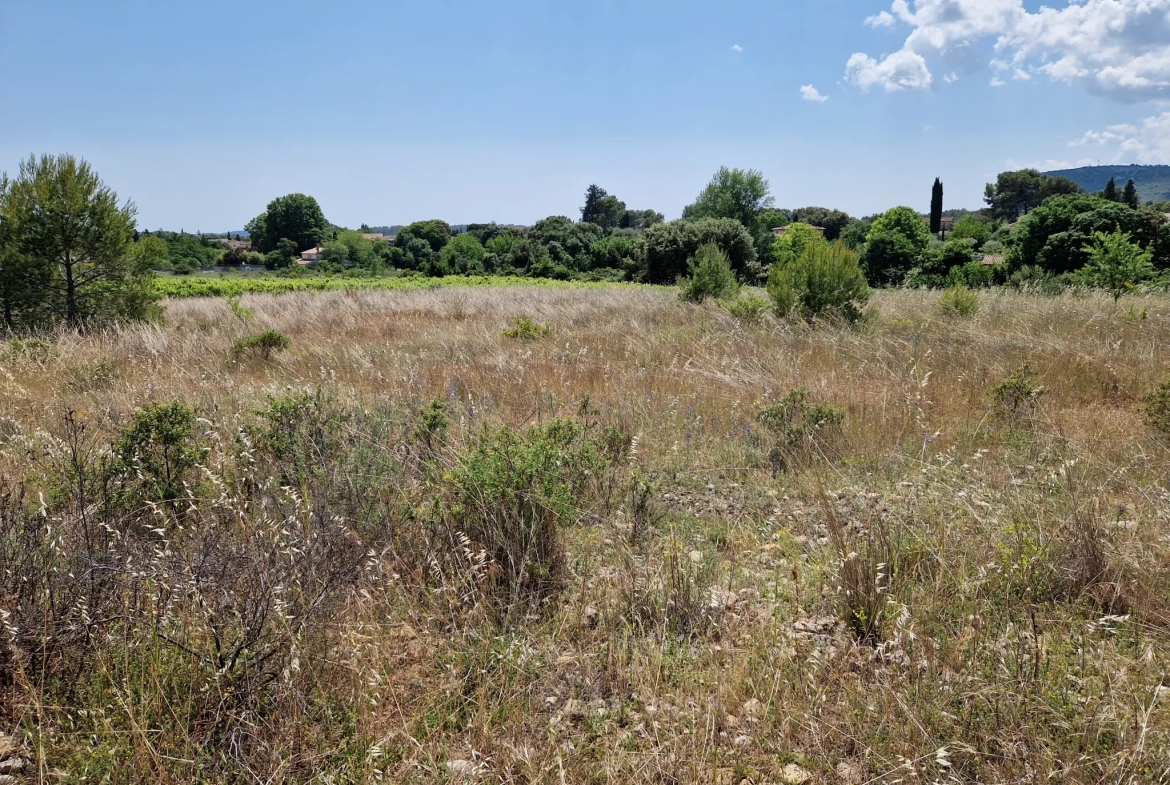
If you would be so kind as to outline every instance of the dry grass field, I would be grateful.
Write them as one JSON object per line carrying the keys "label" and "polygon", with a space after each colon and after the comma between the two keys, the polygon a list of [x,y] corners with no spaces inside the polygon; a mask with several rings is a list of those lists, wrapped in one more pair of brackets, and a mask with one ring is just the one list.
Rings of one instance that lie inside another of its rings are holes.
{"label": "dry grass field", "polygon": [[[1165,378],[1170,352],[1170,297],[1133,299],[1146,319],[1105,297],[987,293],[972,318],[941,317],[936,292],[878,292],[873,315],[857,328],[737,320],[716,305],[682,305],[673,289],[568,287],[301,294],[168,301],[165,324],[7,344],[0,359],[0,633],[0,724],[22,748],[21,781],[117,783],[968,783],[1153,783],[1170,781],[1170,444],[1144,419],[1145,396]],[[240,338],[269,328],[287,334],[291,346],[268,356],[231,350]],[[519,317],[553,328],[528,339],[503,335]]]}

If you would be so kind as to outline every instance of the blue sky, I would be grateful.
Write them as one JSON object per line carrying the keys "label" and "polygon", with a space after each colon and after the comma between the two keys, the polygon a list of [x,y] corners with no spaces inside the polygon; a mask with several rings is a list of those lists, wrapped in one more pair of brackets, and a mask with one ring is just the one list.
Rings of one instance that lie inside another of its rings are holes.
{"label": "blue sky", "polygon": [[948,207],[979,207],[984,184],[1006,167],[1095,161],[1170,163],[1170,118],[1162,109],[1170,79],[1170,0],[1050,0],[1049,12],[1026,0],[724,0],[596,0],[592,3],[335,0],[329,3],[253,1],[0,0],[0,168],[12,172],[28,153],[68,152],[88,158],[117,193],[137,202],[142,227],[210,231],[238,229],[277,195],[297,191],[316,195],[330,220],[346,225],[402,223],[438,216],[454,223],[495,220],[528,224],[551,213],[576,216],[586,186],[595,181],[636,208],[655,208],[675,218],[720,165],[761,169],[780,206],[824,205],[866,215],[902,203],[926,209],[934,176],[946,183]]}

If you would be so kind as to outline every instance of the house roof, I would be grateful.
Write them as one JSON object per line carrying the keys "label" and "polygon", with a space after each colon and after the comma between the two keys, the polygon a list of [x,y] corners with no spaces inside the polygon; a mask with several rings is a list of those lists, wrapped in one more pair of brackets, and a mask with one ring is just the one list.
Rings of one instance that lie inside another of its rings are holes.
{"label": "house roof", "polygon": [[1002,255],[984,255],[982,262],[985,266],[991,266],[1003,263],[1006,258]]}

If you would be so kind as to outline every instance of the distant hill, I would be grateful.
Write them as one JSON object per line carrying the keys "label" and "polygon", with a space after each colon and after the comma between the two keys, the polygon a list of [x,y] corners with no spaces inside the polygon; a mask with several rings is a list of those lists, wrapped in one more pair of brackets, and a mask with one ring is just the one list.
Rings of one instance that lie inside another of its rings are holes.
{"label": "distant hill", "polygon": [[1076,182],[1092,194],[1104,189],[1110,178],[1114,178],[1119,190],[1130,178],[1135,182],[1141,202],[1152,201],[1157,202],[1170,200],[1170,165],[1119,165],[1115,166],[1098,166],[1046,172],[1049,176],[1064,176]]}

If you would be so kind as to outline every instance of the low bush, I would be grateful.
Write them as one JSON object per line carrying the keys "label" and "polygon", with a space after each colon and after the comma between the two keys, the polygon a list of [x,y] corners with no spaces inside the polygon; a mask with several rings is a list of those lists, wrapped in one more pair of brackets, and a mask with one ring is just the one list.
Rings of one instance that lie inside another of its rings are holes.
{"label": "low bush", "polygon": [[232,348],[233,357],[240,358],[247,355],[259,356],[265,360],[270,360],[275,354],[287,350],[291,344],[290,339],[282,332],[270,329],[262,332],[243,337],[235,342]]}
{"label": "low bush", "polygon": [[967,317],[974,316],[980,309],[980,299],[978,293],[972,290],[965,283],[948,288],[941,296],[938,305],[938,309],[941,314],[948,317]]}
{"label": "low bush", "polygon": [[514,326],[503,331],[504,337],[512,339],[523,340],[534,340],[545,337],[553,332],[553,328],[549,325],[543,325],[527,318],[515,318],[513,321]]}
{"label": "low bush", "polygon": [[117,466],[140,498],[151,501],[172,502],[186,495],[192,472],[200,457],[196,428],[196,414],[192,409],[177,401],[164,404],[148,404],[137,411],[127,426],[122,429],[114,445]]}
{"label": "low bush", "polygon": [[771,308],[771,304],[768,299],[754,292],[748,292],[723,302],[724,309],[734,317],[749,324],[759,324]]}
{"label": "low bush", "polygon": [[1037,410],[1040,400],[1048,392],[1047,388],[1033,383],[1038,374],[1030,364],[1025,364],[1014,371],[1005,379],[994,386],[989,393],[997,414],[1006,419],[1013,420],[1033,415]]}
{"label": "low bush", "polygon": [[447,477],[442,495],[436,500],[435,511],[439,552],[448,556],[469,553],[468,565],[484,565],[483,574],[475,579],[505,619],[521,608],[520,602],[537,604],[557,593],[563,584],[565,565],[562,528],[584,520],[596,499],[594,484],[609,462],[603,443],[575,421],[559,420],[521,432],[508,428],[482,430]]}
{"label": "low bush", "polygon": [[791,390],[784,399],[760,411],[756,418],[770,436],[771,445],[767,445],[769,461],[775,475],[787,471],[807,462],[811,457],[820,453],[827,446],[826,437],[833,431],[839,429],[845,418],[845,410],[826,404],[809,404],[809,392],[803,389]]}

